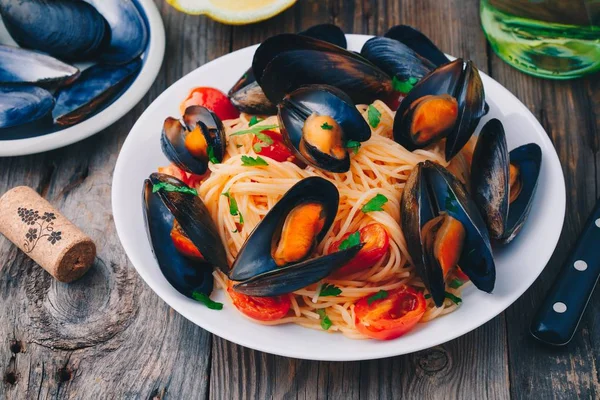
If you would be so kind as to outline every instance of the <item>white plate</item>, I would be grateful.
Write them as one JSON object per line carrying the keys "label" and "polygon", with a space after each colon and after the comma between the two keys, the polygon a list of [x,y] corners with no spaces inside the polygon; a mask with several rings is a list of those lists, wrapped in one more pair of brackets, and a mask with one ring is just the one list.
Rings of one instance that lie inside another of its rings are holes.
{"label": "white plate", "polygon": [[[257,46],[253,46],[228,54],[197,69],[178,81],[157,98],[137,121],[124,144],[115,169],[112,196],[114,217],[118,234],[129,258],[139,273],[152,289],[175,310],[199,326],[221,337],[241,345],[273,354],[304,359],[342,361],[383,358],[417,351],[449,341],[482,325],[502,312],[524,293],[543,270],[553,251],[560,235],[565,211],[565,186],[559,159],[544,129],[522,103],[498,83],[482,73],[488,102],[491,108],[485,120],[495,117],[501,119],[506,129],[510,149],[529,142],[536,142],[542,147],[543,159],[538,188],[529,219],[517,240],[495,253],[497,273],[496,287],[492,295],[476,290],[472,286],[465,290],[462,306],[454,313],[424,324],[419,324],[417,329],[398,339],[384,342],[372,340],[351,340],[339,334],[332,334],[291,325],[269,327],[253,323],[239,314],[218,289],[213,296],[226,305],[222,311],[213,311],[176,292],[161,274],[145,233],[141,197],[143,180],[159,166],[169,164],[160,149],[159,138],[164,117],[179,115],[178,105],[191,88],[200,85],[211,86],[227,91],[248,66]],[[369,36],[348,34],[349,49],[359,50]]]}
{"label": "white plate", "polygon": [[[137,104],[147,92],[155,80],[161,66],[165,50],[165,30],[160,14],[153,0],[137,0],[141,12],[146,19],[149,31],[149,41],[147,49],[142,56],[143,65],[138,75],[123,94],[110,105],[90,118],[68,128],[39,136],[22,139],[8,140],[0,140],[0,156],[17,156],[37,153],[56,149],[80,141],[97,133],[109,126],[123,116]],[[0,18],[0,44],[16,45],[6,30]]]}

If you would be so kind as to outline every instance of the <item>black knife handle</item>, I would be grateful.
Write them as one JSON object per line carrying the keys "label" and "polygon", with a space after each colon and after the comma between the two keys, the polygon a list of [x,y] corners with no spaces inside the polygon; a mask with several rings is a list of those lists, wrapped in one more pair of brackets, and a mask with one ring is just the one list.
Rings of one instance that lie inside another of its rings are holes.
{"label": "black knife handle", "polygon": [[600,200],[586,223],[585,227],[574,248],[551,288],[533,320],[530,333],[536,338],[545,343],[558,346],[567,344],[573,336],[600,275]]}

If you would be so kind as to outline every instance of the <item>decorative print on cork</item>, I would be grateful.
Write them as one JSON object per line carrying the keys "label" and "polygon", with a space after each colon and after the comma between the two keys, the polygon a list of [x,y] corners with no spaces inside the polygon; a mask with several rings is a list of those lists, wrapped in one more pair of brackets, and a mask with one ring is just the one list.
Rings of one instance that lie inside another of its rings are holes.
{"label": "decorative print on cork", "polygon": [[26,253],[33,251],[40,239],[45,238],[52,246],[62,239],[62,231],[54,231],[54,220],[56,220],[56,215],[52,212],[45,212],[42,216],[38,210],[19,207],[17,213],[23,223],[30,226],[25,234],[25,240],[23,244]]}

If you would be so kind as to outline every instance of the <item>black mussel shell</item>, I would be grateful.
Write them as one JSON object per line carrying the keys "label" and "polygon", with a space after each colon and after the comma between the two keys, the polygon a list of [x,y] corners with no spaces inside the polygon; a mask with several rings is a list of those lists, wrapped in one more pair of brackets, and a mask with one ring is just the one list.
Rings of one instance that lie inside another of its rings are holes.
{"label": "black mussel shell", "polygon": [[[339,159],[320,151],[306,143],[306,151],[310,153],[310,157],[306,156],[301,149],[301,143],[303,136],[303,129],[307,118],[312,114],[332,117],[339,125],[342,131],[342,146],[349,140],[363,142],[369,139],[371,135],[371,131],[368,125],[349,97],[343,92],[333,87],[324,85],[309,85],[296,90],[286,96],[278,107],[280,125],[284,139],[290,148],[294,149],[298,157],[306,163],[315,167],[332,172],[347,172],[350,167],[350,158],[347,150],[345,158]],[[323,130],[322,135],[331,134],[332,131]]]}
{"label": "black mussel shell", "polygon": [[140,70],[142,63],[140,59],[136,59],[128,64],[120,66],[114,66],[97,64],[85,70],[75,82],[56,93],[56,106],[52,113],[55,123],[62,126],[67,126],[75,124],[85,119],[114,97]]}
{"label": "black mussel shell", "polygon": [[6,128],[29,123],[40,119],[48,115],[54,106],[54,99],[51,93],[44,89],[33,86],[18,86],[10,87],[0,86],[0,128]]}
{"label": "black mussel shell", "polygon": [[60,86],[68,84],[75,80],[79,75],[79,70],[75,67],[65,63],[57,59],[42,53],[10,46],[0,45],[0,84],[17,84],[53,86]]}
{"label": "black mussel shell", "polygon": [[82,1],[64,0],[22,0],[18,1],[8,0],[0,0],[0,14],[8,31],[13,39],[22,47],[40,50],[58,58],[70,60],[85,60],[95,56],[107,46],[111,36],[109,24],[94,7]]}
{"label": "black mussel shell", "polygon": [[157,193],[153,193],[153,185],[150,180],[145,180],[143,194],[144,210],[147,232],[151,242],[152,249],[162,273],[170,284],[179,292],[188,297],[192,298],[194,291],[208,295],[212,292],[214,280],[212,273],[212,268],[210,264],[185,257],[178,252],[171,238],[170,234],[175,220],[172,214],[165,205]]}
{"label": "black mussel shell", "polygon": [[196,126],[196,124],[202,123],[207,129],[208,136],[205,135],[208,145],[212,147],[214,154],[218,161],[222,161],[226,150],[226,143],[225,130],[221,120],[219,118],[214,112],[203,106],[188,106],[183,116],[183,120],[188,130],[192,131]]}
{"label": "black mussel shell", "polygon": [[[220,237],[216,226],[213,221],[207,208],[199,197],[189,192],[170,191],[161,189],[155,192],[173,215],[186,235],[198,249],[204,258],[209,264],[218,268],[222,271],[227,274],[229,271],[225,249]],[[171,176],[159,173],[154,173],[150,176],[149,180],[153,188],[161,184],[168,184],[180,188],[189,189],[183,182]]]}
{"label": "black mussel shell", "polygon": [[341,28],[333,24],[319,24],[311,27],[299,33],[299,35],[306,36],[321,40],[335,45],[342,48],[347,48],[347,42],[346,37],[344,33]]}
{"label": "black mussel shell", "polygon": [[[436,141],[446,137],[446,148],[445,152],[446,160],[450,160],[461,150],[471,137],[479,121],[484,114],[485,95],[483,85],[477,70],[470,61],[465,62],[460,58],[437,68],[419,82],[409,93],[399,106],[394,121],[394,139],[400,144],[412,151],[426,146]],[[458,113],[455,124],[424,143],[415,143],[411,131],[412,117],[418,103],[422,98],[429,95],[436,96],[450,96],[456,100],[458,107]]]}
{"label": "black mussel shell", "polygon": [[366,42],[361,50],[361,55],[383,70],[386,73],[391,76],[396,76],[397,79],[404,82],[413,79],[418,81],[432,71],[435,67],[430,61],[421,57],[410,48],[404,44],[396,40],[385,37],[373,37]]}
{"label": "black mussel shell", "polygon": [[384,36],[398,41],[411,48],[415,53],[428,60],[435,66],[443,65],[449,61],[445,55],[429,38],[419,31],[412,27],[405,25],[398,25],[389,29]]}
{"label": "black mussel shell", "polygon": [[[339,193],[334,184],[320,177],[309,177],[298,182],[280,199],[255,228],[239,252],[231,269],[229,276],[233,281],[243,281],[271,271],[280,270],[271,254],[273,238],[280,234],[284,222],[289,213],[297,206],[310,202],[315,202],[323,205],[325,212],[325,222],[323,228],[316,238],[317,243],[321,241],[331,226],[337,213],[339,201]],[[306,286],[313,282],[308,282],[303,285]],[[330,265],[331,270],[336,268]]]}
{"label": "black mussel shell", "polygon": [[143,18],[135,4],[132,0],[84,0],[96,8],[109,24],[111,33],[109,45],[98,57],[101,62],[108,64],[125,64],[140,56],[145,51],[148,41],[148,29]]}
{"label": "black mussel shell", "polygon": [[501,122],[496,119],[492,119],[484,125],[479,135],[472,159],[471,172],[471,194],[487,226],[491,237],[495,239],[502,237],[506,229],[509,209],[509,158],[505,133]]}

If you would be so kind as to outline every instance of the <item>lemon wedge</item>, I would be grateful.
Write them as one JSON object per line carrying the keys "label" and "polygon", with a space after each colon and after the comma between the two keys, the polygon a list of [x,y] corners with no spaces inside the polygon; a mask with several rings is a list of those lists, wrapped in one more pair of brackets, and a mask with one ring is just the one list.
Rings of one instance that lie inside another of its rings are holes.
{"label": "lemon wedge", "polygon": [[167,0],[168,3],[178,10],[191,15],[199,15],[204,14],[215,20],[226,24],[235,25],[241,25],[253,23],[268,19],[282,12],[294,4],[297,0]]}

